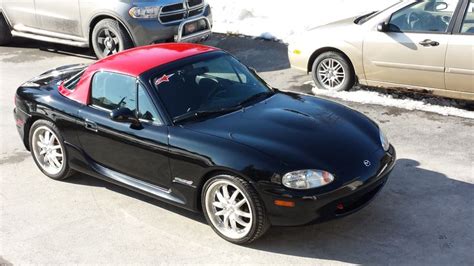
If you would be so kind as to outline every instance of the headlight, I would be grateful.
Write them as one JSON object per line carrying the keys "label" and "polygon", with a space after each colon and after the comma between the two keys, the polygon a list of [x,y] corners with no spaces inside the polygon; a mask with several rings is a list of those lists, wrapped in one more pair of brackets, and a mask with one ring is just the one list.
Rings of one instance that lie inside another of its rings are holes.
{"label": "headlight", "polygon": [[298,171],[290,172],[286,174],[282,177],[282,184],[288,188],[299,189],[309,189],[324,186],[330,183],[334,180],[334,176],[330,173],[326,171],[318,170],[300,170]]}
{"label": "headlight", "polygon": [[159,8],[160,7],[134,7],[129,10],[129,12],[130,16],[134,18],[145,19],[151,19],[158,18]]}
{"label": "headlight", "polygon": [[380,139],[382,147],[383,147],[384,151],[388,151],[390,146],[390,144],[387,137],[386,136],[382,130],[380,129],[379,131],[380,135]]}

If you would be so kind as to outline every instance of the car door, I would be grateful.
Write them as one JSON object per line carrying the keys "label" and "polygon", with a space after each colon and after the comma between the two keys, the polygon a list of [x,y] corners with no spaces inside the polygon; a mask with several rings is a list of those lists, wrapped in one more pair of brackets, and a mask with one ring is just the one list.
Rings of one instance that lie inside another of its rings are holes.
{"label": "car door", "polygon": [[[18,29],[18,26],[24,26],[33,28],[37,28],[37,23],[35,9],[35,5],[34,0],[3,0],[2,8],[3,8],[11,25],[17,29]],[[18,30],[22,30],[21,28]]]}
{"label": "car door", "polygon": [[365,36],[363,48],[363,58],[365,74],[368,84],[374,86],[405,87],[445,89],[445,58],[451,29],[454,23],[453,17],[459,2],[458,0],[448,0],[442,1],[435,0],[431,1],[417,1],[392,14],[388,21],[382,29],[374,28]]}
{"label": "car door", "polygon": [[467,9],[461,9],[466,12],[461,12],[455,31],[449,42],[446,58],[446,88],[451,91],[472,94],[469,98],[474,100],[474,0],[470,0],[465,3]]}
{"label": "car door", "polygon": [[82,37],[80,9],[80,0],[35,0],[36,11],[39,25],[43,29],[51,32]]}
{"label": "car door", "polygon": [[[143,86],[139,86],[135,78],[129,76],[108,72],[99,72],[94,75],[91,90],[91,104],[82,108],[79,112],[79,116],[84,126],[78,135],[84,153],[96,164],[125,175],[166,189],[170,187],[170,172],[168,156],[168,128],[162,124],[161,120],[148,94]],[[117,122],[110,119],[110,111],[120,107],[126,107],[137,112],[141,122],[141,127],[135,128],[129,123]]]}

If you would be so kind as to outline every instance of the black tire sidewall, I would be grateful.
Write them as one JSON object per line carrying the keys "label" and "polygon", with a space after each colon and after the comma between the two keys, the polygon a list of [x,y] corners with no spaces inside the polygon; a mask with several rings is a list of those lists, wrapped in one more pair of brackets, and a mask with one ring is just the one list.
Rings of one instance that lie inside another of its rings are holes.
{"label": "black tire sidewall", "polygon": [[[250,194],[247,190],[240,182],[247,182],[239,177],[240,181],[236,177],[229,175],[225,174],[221,174],[213,177],[207,181],[203,187],[202,192],[201,199],[202,209],[207,222],[214,231],[221,237],[227,241],[236,244],[246,244],[251,242],[257,238],[255,236],[257,233],[259,221],[258,220],[260,216],[258,212],[255,200],[260,200]],[[253,216],[251,229],[248,234],[244,237],[240,239],[235,239],[229,238],[224,235],[216,228],[214,226],[212,222],[208,216],[207,209],[205,201],[206,193],[209,187],[215,182],[221,180],[226,180],[232,182],[232,184],[236,186],[243,192],[245,196],[248,200],[251,207],[252,215]],[[250,184],[246,183],[250,186]]]}
{"label": "black tire sidewall", "polygon": [[334,59],[340,62],[347,76],[341,87],[336,91],[345,91],[350,89],[354,86],[355,82],[355,76],[350,62],[343,56],[339,53],[335,52],[325,52],[318,56],[313,63],[311,75],[316,86],[319,89],[328,90],[320,82],[317,76],[316,72],[319,65],[323,60],[328,59]]}
{"label": "black tire sidewall", "polygon": [[[30,152],[37,167],[47,176],[52,179],[57,180],[62,180],[70,176],[71,172],[69,167],[67,150],[62,136],[59,131],[57,127],[50,121],[41,119],[34,122],[29,131],[29,142]],[[57,174],[53,175],[46,172],[41,166],[36,157],[34,153],[34,147],[32,141],[33,135],[36,129],[42,126],[48,127],[52,131],[53,131],[58,139],[63,150],[63,169]]]}
{"label": "black tire sidewall", "polygon": [[104,58],[102,51],[98,43],[98,34],[101,30],[106,29],[112,32],[118,38],[119,42],[119,48],[118,52],[131,48],[133,45],[131,40],[127,33],[120,25],[117,20],[109,19],[103,19],[94,26],[91,38],[92,47],[97,58],[100,59]]}

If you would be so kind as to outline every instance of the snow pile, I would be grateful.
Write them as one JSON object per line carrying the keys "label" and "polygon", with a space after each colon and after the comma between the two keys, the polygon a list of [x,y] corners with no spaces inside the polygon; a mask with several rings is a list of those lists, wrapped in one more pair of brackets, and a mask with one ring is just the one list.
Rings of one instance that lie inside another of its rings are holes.
{"label": "snow pile", "polygon": [[[449,116],[453,116],[474,119],[474,112],[457,108],[456,107],[435,105],[420,101],[407,98],[405,99],[398,99],[394,98],[390,95],[384,94],[378,92],[361,90],[355,91],[332,91],[324,90],[313,87],[312,92],[317,95],[325,96],[340,99],[346,101],[356,102],[366,104],[372,104],[395,107],[408,110],[416,110],[434,113]],[[313,84],[314,87],[314,82],[307,82]]]}
{"label": "snow pile", "polygon": [[240,34],[265,38],[287,40],[289,36],[312,28],[316,26],[323,25],[341,19],[373,11],[382,9],[397,1],[393,0],[303,0],[280,1],[260,0],[242,0],[238,1],[230,0],[207,0],[212,8],[214,25],[213,32]]}

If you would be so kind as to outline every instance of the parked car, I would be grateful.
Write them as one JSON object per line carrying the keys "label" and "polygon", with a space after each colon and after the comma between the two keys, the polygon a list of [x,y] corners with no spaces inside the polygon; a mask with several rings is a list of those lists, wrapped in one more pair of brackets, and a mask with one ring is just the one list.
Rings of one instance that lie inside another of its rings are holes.
{"label": "parked car", "polygon": [[350,88],[356,83],[376,87],[403,88],[451,98],[474,100],[474,0],[431,0],[429,1],[403,1],[381,11],[369,13],[360,17],[350,18],[313,29],[295,38],[289,45],[289,55],[292,66],[312,74],[316,86],[321,89],[336,90],[345,90]]}
{"label": "parked car", "polygon": [[14,117],[21,138],[40,170],[52,179],[65,179],[77,171],[100,178],[193,211],[203,211],[208,222],[217,234],[230,242],[242,244],[251,242],[263,235],[270,225],[291,226],[311,223],[348,215],[365,206],[383,187],[395,163],[395,151],[375,122],[358,112],[337,103],[315,97],[280,91],[269,86],[252,70],[227,53],[216,48],[194,44],[160,44],[131,49],[108,57],[89,66],[75,65],[51,70],[23,84],[16,92]]}
{"label": "parked car", "polygon": [[107,1],[85,0],[63,0],[59,1],[39,0],[0,0],[0,45],[7,45],[11,40],[12,36],[15,36],[81,47],[92,47],[97,57],[102,58],[132,47],[172,41],[181,42],[197,42],[208,38],[211,33],[212,23],[211,7],[203,0],[113,0]]}

